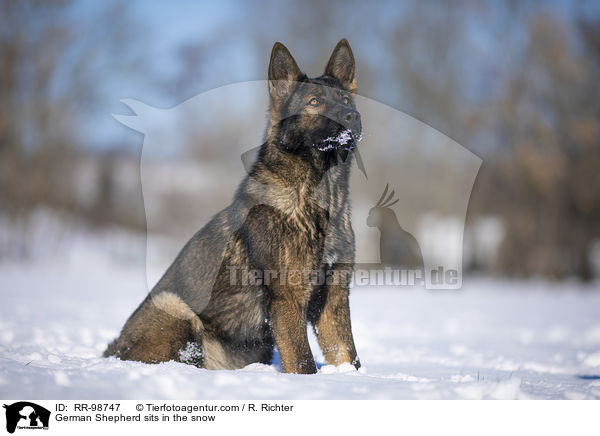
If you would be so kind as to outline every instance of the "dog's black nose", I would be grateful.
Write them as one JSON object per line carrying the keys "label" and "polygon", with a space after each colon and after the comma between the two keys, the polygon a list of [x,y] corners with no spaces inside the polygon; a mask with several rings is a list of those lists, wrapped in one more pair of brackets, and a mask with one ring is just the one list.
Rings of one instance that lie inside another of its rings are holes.
{"label": "dog's black nose", "polygon": [[343,115],[343,120],[346,124],[351,126],[356,124],[361,121],[360,120],[360,114],[355,110],[351,110],[347,112]]}

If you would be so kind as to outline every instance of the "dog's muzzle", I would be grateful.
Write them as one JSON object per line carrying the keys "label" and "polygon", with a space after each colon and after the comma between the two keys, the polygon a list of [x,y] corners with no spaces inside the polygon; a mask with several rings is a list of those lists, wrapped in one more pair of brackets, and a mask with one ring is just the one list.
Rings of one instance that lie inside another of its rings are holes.
{"label": "dog's muzzle", "polygon": [[342,119],[342,125],[351,132],[353,138],[357,143],[360,139],[361,133],[361,118],[359,113],[355,110],[349,110],[343,114]]}
{"label": "dog's muzzle", "polygon": [[354,149],[359,141],[362,139],[362,130],[360,114],[356,110],[350,109],[352,110],[346,110],[332,119],[342,128],[336,134],[326,138],[316,145],[316,148],[321,151],[329,151],[333,150],[344,151],[350,151]]}

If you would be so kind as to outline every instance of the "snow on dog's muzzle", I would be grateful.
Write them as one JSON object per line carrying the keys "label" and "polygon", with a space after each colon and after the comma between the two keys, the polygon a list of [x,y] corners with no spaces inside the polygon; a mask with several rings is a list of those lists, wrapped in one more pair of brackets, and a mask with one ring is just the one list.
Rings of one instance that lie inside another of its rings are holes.
{"label": "snow on dog's muzzle", "polygon": [[346,151],[350,151],[354,149],[359,141],[362,139],[362,133],[355,134],[349,129],[345,129],[341,131],[336,135],[328,137],[321,141],[321,143],[317,144],[316,147],[319,151],[329,151],[333,150]]}

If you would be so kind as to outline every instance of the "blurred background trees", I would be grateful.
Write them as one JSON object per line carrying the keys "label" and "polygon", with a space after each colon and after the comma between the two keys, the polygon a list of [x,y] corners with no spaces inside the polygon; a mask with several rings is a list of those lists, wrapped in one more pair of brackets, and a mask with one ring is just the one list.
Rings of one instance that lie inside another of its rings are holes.
{"label": "blurred background trees", "polygon": [[162,108],[173,106],[201,92],[238,81],[264,79],[271,46],[277,40],[285,43],[309,74],[319,74],[334,44],[343,36],[349,39],[357,59],[359,93],[409,114],[445,134],[484,159],[471,199],[466,229],[475,228],[480,219],[491,217],[504,228],[492,262],[473,254],[465,260],[472,270],[504,275],[593,278],[599,276],[600,233],[600,7],[592,2],[495,2],[487,0],[456,2],[325,2],[229,2],[205,4],[181,3],[158,5],[135,1],[122,6],[114,2],[97,3],[61,0],[45,2],[0,0],[0,224],[22,232],[17,238],[0,237],[0,256],[21,256],[29,250],[26,236],[30,217],[42,209],[65,215],[94,230],[114,226],[140,231],[146,228],[138,168],[141,137],[114,121],[109,114],[124,112],[118,100],[130,96]]}
{"label": "blurred background trees", "polygon": [[490,154],[484,152],[486,168],[481,178],[488,182],[475,187],[473,212],[490,213],[501,217],[506,229],[506,236],[501,246],[497,267],[501,272],[522,275],[538,274],[558,278],[575,275],[587,281],[593,277],[593,258],[600,233],[600,140],[599,132],[600,98],[598,85],[598,68],[600,59],[596,43],[600,26],[598,18],[582,17],[568,23],[561,17],[543,12],[528,19],[525,42],[515,57],[511,71],[504,83],[504,92],[492,101],[488,107],[480,107],[486,121],[480,124],[484,134],[490,134],[497,145]]}

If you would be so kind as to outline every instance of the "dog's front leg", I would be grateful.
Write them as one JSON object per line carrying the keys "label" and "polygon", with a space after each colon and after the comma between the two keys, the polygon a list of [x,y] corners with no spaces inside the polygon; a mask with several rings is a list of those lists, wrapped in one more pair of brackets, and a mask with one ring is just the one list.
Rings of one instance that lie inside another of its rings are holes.
{"label": "dog's front leg", "polygon": [[338,365],[342,363],[350,363],[358,369],[360,365],[353,338],[351,327],[349,303],[349,281],[351,269],[338,265],[332,268],[330,277],[332,282],[324,287],[321,291],[319,298],[325,301],[317,302],[318,307],[311,320],[321,349],[328,364]]}
{"label": "dog's front leg", "polygon": [[306,311],[304,305],[298,303],[295,299],[280,296],[274,298],[271,303],[270,312],[271,323],[275,339],[280,355],[283,370],[288,373],[309,374],[317,373],[315,362],[309,345],[306,328],[307,323],[306,318]]}

